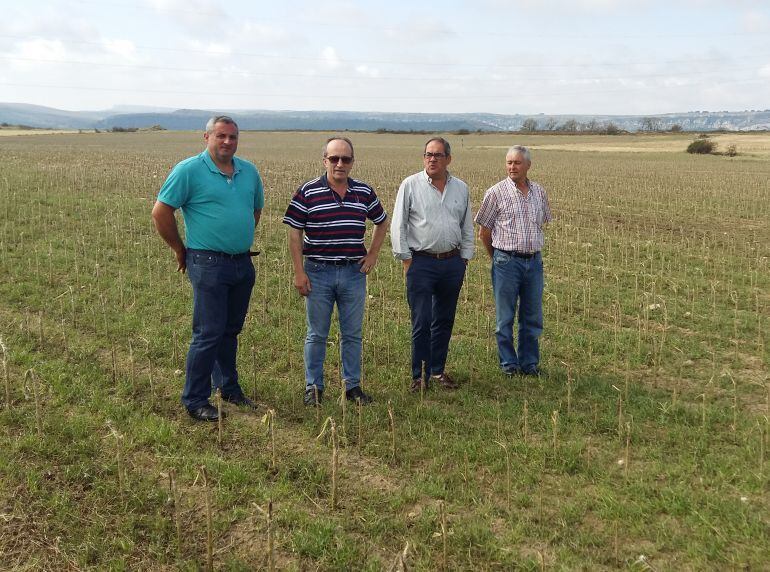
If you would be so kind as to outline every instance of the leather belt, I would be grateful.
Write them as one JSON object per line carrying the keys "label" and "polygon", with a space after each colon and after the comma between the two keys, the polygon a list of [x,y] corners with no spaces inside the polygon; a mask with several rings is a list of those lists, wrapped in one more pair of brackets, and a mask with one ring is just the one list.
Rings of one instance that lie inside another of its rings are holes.
{"label": "leather belt", "polygon": [[453,250],[441,253],[434,253],[427,251],[421,251],[413,250],[412,252],[413,256],[421,256],[428,257],[440,260],[451,258],[460,255],[460,250],[456,248]]}
{"label": "leather belt", "polygon": [[239,253],[234,254],[217,251],[206,250],[200,249],[192,249],[188,248],[187,251],[200,254],[217,256],[221,258],[236,259],[249,256],[253,253],[249,252]]}
{"label": "leather belt", "polygon": [[330,265],[337,266],[345,266],[359,263],[359,259],[349,259],[331,260],[315,259],[317,258],[308,257],[307,259],[312,262],[320,264]]}
{"label": "leather belt", "polygon": [[510,251],[499,249],[502,252],[507,254],[513,257],[525,259],[531,259],[539,253],[537,252],[527,253],[515,251]]}

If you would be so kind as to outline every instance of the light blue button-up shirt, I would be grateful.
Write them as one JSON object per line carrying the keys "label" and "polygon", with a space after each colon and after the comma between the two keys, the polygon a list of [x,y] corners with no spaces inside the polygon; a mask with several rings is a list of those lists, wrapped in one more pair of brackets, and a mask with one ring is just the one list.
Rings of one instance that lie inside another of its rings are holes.
{"label": "light blue button-up shirt", "polygon": [[391,228],[391,240],[393,253],[396,258],[401,260],[412,259],[412,250],[436,253],[443,253],[459,248],[462,259],[471,259],[475,249],[470,197],[467,185],[461,180],[448,174],[446,185],[443,192],[434,186],[428,174],[424,170],[406,178],[400,186],[392,215]]}

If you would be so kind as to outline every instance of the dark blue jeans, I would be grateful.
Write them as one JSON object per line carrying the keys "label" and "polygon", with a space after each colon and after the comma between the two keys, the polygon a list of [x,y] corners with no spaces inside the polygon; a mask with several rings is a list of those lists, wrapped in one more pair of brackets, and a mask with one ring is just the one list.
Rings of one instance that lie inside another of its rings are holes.
{"label": "dark blue jeans", "polygon": [[238,375],[236,370],[237,336],[243,327],[251,293],[255,280],[255,271],[249,255],[234,257],[201,250],[187,249],[187,271],[193,290],[193,334],[186,361],[186,381],[182,396],[182,403],[189,409],[195,409],[207,404],[213,386],[221,388],[223,397],[237,397],[243,394],[238,382]]}
{"label": "dark blue jeans", "polygon": [[407,299],[411,310],[412,334],[412,379],[423,377],[423,363],[425,363],[424,377],[440,374],[444,372],[459,294],[461,289],[466,268],[464,260],[459,256],[441,260],[422,256],[414,256],[406,276]]}

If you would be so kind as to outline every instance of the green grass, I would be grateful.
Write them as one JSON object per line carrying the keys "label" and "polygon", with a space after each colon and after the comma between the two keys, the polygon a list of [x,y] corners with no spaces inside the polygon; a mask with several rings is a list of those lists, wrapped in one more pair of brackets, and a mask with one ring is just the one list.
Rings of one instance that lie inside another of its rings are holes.
{"label": "green grass", "polygon": [[[150,133],[118,137],[102,134],[0,139],[0,335],[6,348],[11,404],[0,387],[0,547],[4,567],[36,569],[200,569],[205,563],[207,532],[201,466],[210,477],[215,567],[227,570],[267,569],[267,504],[272,499],[275,560],[279,569],[388,569],[406,545],[409,568],[433,571],[444,564],[439,501],[447,503],[447,564],[450,569],[688,569],[765,568],[770,551],[767,449],[769,403],[766,332],[770,331],[770,188],[770,164],[762,157],[694,157],[681,153],[537,150],[537,146],[573,143],[576,137],[536,136],[521,141],[536,146],[532,177],[547,186],[557,220],[548,228],[543,378],[506,378],[497,368],[489,264],[480,247],[468,270],[450,351],[449,370],[464,384],[458,392],[429,391],[423,402],[407,393],[410,330],[401,269],[385,249],[371,278],[364,332],[364,383],[377,402],[363,411],[361,444],[356,408],[349,408],[342,433],[336,330],[332,331],[326,371],[330,386],[319,419],[334,416],[340,432],[339,507],[331,506],[331,451],[314,413],[301,406],[304,308],[293,288],[282,215],[293,189],[321,169],[318,151],[326,134],[243,134],[240,152],[259,166],[265,180],[267,205],[256,239],[258,276],[240,346],[239,367],[244,388],[276,413],[277,467],[271,468],[268,434],[259,414],[232,412],[218,446],[216,426],[194,424],[179,405],[184,357],[190,333],[190,289],[186,278],[174,273],[174,258],[152,229],[148,212],[171,165],[200,149],[198,134]],[[389,211],[400,179],[420,168],[422,137],[357,134],[355,176],[373,185]],[[470,183],[475,208],[486,188],[503,177],[504,136],[467,135],[454,143],[453,173]],[[171,470],[176,471],[184,542],[177,556],[174,504],[167,487]],[[32,368],[39,380],[42,435],[37,434],[33,388],[24,373]],[[397,462],[392,461],[387,401],[396,413]],[[592,140],[590,144],[635,145],[630,136]],[[505,451],[510,457],[510,504]],[[124,478],[118,478],[118,441]],[[552,415],[558,418],[555,448]]]}

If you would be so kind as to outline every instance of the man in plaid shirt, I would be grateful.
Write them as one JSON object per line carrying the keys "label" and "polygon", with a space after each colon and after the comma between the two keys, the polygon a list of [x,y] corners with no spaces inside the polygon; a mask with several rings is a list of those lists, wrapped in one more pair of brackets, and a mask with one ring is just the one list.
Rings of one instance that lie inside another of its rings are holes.
{"label": "man in plaid shirt", "polygon": [[[500,365],[505,374],[539,375],[539,339],[543,328],[542,300],[544,284],[541,251],[544,245],[543,227],[552,219],[546,191],[541,185],[528,179],[527,174],[532,163],[529,148],[517,145],[509,149],[506,156],[507,178],[487,190],[474,221],[480,225],[479,236],[492,260],[492,280],[496,309],[496,334]],[[513,348],[513,324],[518,306],[518,349]]]}

